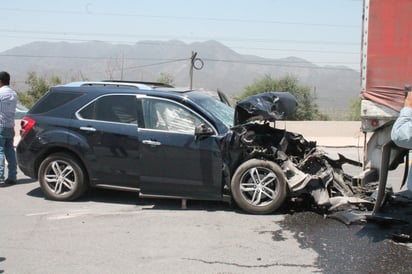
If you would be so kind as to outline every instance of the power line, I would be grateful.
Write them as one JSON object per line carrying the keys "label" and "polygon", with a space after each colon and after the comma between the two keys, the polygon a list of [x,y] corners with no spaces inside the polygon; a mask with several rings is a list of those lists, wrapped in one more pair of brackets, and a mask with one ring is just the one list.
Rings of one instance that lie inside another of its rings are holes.
{"label": "power line", "polygon": [[310,50],[294,49],[290,48],[286,49],[278,48],[266,48],[244,47],[234,46],[230,46],[230,48],[235,49],[254,50],[276,51],[298,52],[305,52],[320,53],[327,54],[331,53],[340,54],[350,54],[348,55],[354,54],[359,55],[360,53],[360,51],[355,52],[341,51],[337,51],[317,50]]}
{"label": "power line", "polygon": [[[29,58],[48,58],[69,59],[82,59],[101,60],[108,59],[114,57],[107,57],[87,56],[73,56],[53,55],[39,55],[19,54],[0,54],[0,57],[8,57]],[[146,58],[122,57],[122,59],[129,60],[150,61],[164,61],[168,62],[181,61],[185,59],[164,59],[150,58]]]}
{"label": "power line", "polygon": [[[317,69],[328,70],[349,71],[353,71],[355,70],[350,68],[336,67],[329,67],[331,66],[326,67],[316,66],[316,65],[309,62],[308,63],[310,64],[306,64],[303,62],[296,62],[294,61],[290,62],[282,60],[282,63],[274,62],[270,63],[270,61],[267,62],[257,61],[232,60],[214,59],[203,58],[203,60],[213,62],[234,63],[238,63],[246,65],[250,65],[273,66],[277,67],[300,68],[304,68]],[[339,64],[343,65],[356,64],[358,63],[346,63],[340,62],[342,63],[330,62],[323,62],[326,64]],[[315,62],[318,63],[323,63],[321,62]],[[303,65],[298,65],[298,64],[302,64]]]}
{"label": "power line", "polygon": [[[224,62],[229,63],[236,62],[234,63],[255,64],[259,64],[264,65],[268,64],[270,65],[275,63],[279,61],[280,60],[235,60],[223,59],[219,59],[203,58],[204,60],[214,62]],[[313,63],[326,64],[356,64],[358,63],[342,62],[333,62],[327,61],[329,62],[315,62]],[[310,63],[312,62],[306,61],[288,61],[282,60],[282,62],[286,63],[295,64],[299,64]]]}
{"label": "power line", "polygon": [[30,9],[14,8],[2,8],[2,12],[10,11],[13,12],[39,13],[54,14],[69,14],[93,16],[94,15],[100,16],[123,17],[138,17],[142,18],[163,19],[185,20],[196,21],[210,21],[223,22],[240,23],[244,23],[267,24],[294,25],[316,27],[322,27],[345,28],[358,28],[361,26],[359,25],[327,24],[321,23],[309,23],[303,22],[283,21],[261,20],[240,19],[236,18],[227,18],[207,17],[203,17],[195,16],[197,17],[183,16],[159,15],[138,14],[132,13],[124,13],[102,12],[96,12],[92,11],[89,7],[91,5],[87,4],[84,7],[84,11],[80,12],[79,11],[75,11],[47,10]]}
{"label": "power line", "polygon": [[[334,41],[320,40],[299,40],[277,39],[254,38],[232,37],[213,37],[213,39],[210,37],[184,37],[180,36],[181,39],[197,40],[212,40],[227,41],[231,42],[235,41],[244,42],[267,43],[286,43],[309,44],[348,45],[359,45],[359,42]],[[142,37],[151,38],[169,38],[171,39],[177,36],[169,35],[133,35],[129,34],[109,33],[93,33],[71,32],[62,32],[40,31],[33,31],[10,29],[0,29],[0,32],[12,33],[35,34],[69,36],[69,35],[76,36],[84,36],[88,37],[92,36],[105,37],[109,36],[116,37],[127,37],[141,39]],[[71,38],[67,38],[61,39],[53,38],[51,39],[58,40],[72,40]],[[72,39],[75,41],[90,41],[90,39],[86,40],[76,39]],[[123,41],[130,44],[134,42],[128,41],[130,42]],[[49,39],[47,38],[40,38],[43,39]]]}
{"label": "power line", "polygon": [[[69,59],[80,59],[103,60],[113,58],[112,56],[75,56],[53,55],[40,55],[18,54],[0,54],[0,57],[6,57],[29,58],[46,58]],[[239,60],[231,59],[233,60],[225,59],[201,58],[207,61],[215,62],[238,63],[247,64],[251,64],[270,65],[278,62],[278,59],[262,60]],[[152,58],[130,57],[121,57],[125,60],[144,61],[162,61],[153,65],[174,62],[178,62],[188,60],[188,58],[167,59],[159,58]],[[324,64],[340,64],[344,65],[353,64],[358,64],[356,63],[346,62],[318,61],[313,63]],[[284,62],[293,64],[298,63],[305,63],[305,61],[287,61],[281,60]],[[306,63],[312,63],[308,61]]]}
{"label": "power line", "polygon": [[189,58],[186,58],[182,59],[178,59],[167,61],[156,63],[151,64],[143,65],[129,67],[123,68],[126,70],[131,70],[139,68],[154,66],[161,65],[165,64],[178,62],[185,61],[189,60]]}
{"label": "power line", "polygon": [[59,41],[78,42],[100,42],[111,43],[132,44],[136,44],[136,41],[126,41],[106,40],[96,40],[84,39],[64,38],[54,38],[34,36],[18,36],[6,35],[2,35],[2,37],[14,38],[31,39],[37,40],[52,41]]}
{"label": "power line", "polygon": [[[253,47],[232,46],[228,47],[232,49],[249,50],[259,50],[277,52],[275,51],[292,52],[301,52],[325,54],[329,54],[331,53],[338,54],[355,55],[359,55],[360,53],[359,51],[355,52],[343,51],[314,50],[290,48],[285,49],[281,48],[271,48]],[[25,38],[48,41],[52,40],[55,41],[80,42],[99,42],[119,44],[135,45],[136,44],[147,46],[159,45],[159,43],[153,42],[141,41],[137,42],[125,41],[104,40],[106,41],[98,40],[75,39],[55,38],[37,37],[33,37],[25,36]],[[22,38],[18,36],[6,35],[2,35],[3,38],[7,37],[8,38]],[[169,40],[169,46],[171,45],[179,47],[184,46],[178,43],[172,45]]]}
{"label": "power line", "polygon": [[[352,71],[354,70],[349,68],[335,67],[324,67],[318,66],[310,62],[288,61],[282,60],[282,63],[279,63],[279,60],[235,60],[221,59],[203,58],[204,61],[215,62],[229,63],[247,65],[271,66],[280,67],[299,68],[322,69],[332,70],[347,71]],[[186,61],[190,58],[165,59],[149,58],[143,58],[123,57],[121,58],[125,60],[144,61],[156,61],[155,63],[133,66],[123,68],[128,70],[165,64]],[[102,60],[109,59],[114,57],[102,57],[80,56],[70,56],[48,55],[29,55],[7,54],[0,54],[0,57],[6,57],[29,58],[51,58],[74,59],[79,59]],[[329,64],[352,65],[356,64],[358,63],[338,62],[313,62],[320,64]]]}

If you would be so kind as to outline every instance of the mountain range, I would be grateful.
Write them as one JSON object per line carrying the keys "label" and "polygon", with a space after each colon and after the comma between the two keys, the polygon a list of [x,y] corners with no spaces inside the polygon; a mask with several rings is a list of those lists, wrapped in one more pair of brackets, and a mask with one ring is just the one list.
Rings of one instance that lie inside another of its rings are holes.
{"label": "mountain range", "polygon": [[202,69],[193,69],[193,88],[200,88],[210,90],[218,89],[226,93],[229,97],[235,97],[243,91],[246,86],[250,85],[268,75],[275,79],[288,75],[296,76],[301,84],[311,87],[316,98],[320,111],[328,115],[333,119],[341,120],[347,117],[350,101],[358,97],[360,89],[360,76],[359,71],[340,66],[319,66],[297,57],[287,57],[279,59],[271,59],[248,55],[243,55],[216,41],[210,41],[189,43],[174,40],[170,41],[141,41],[133,45],[115,44],[97,41],[77,43],[59,42],[32,42],[0,53],[1,70],[9,71],[12,76],[12,83],[17,91],[24,91],[26,87],[24,83],[27,78],[29,72],[34,72],[39,76],[49,77],[58,76],[64,82],[69,82],[75,80],[90,80],[117,79],[143,81],[156,81],[162,75],[170,76],[176,86],[182,86],[189,87],[191,58],[195,57],[195,66]]}

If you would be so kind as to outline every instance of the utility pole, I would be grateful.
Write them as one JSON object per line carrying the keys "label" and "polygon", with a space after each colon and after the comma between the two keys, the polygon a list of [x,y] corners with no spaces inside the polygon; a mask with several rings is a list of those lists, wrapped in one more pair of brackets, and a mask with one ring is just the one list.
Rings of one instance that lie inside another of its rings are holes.
{"label": "utility pole", "polygon": [[191,59],[189,76],[190,78],[190,86],[189,84],[190,90],[193,88],[193,69],[200,70],[203,68],[204,64],[203,60],[199,58],[196,58],[197,54],[197,52],[192,51]]}
{"label": "utility pole", "polygon": [[195,59],[197,55],[197,52],[192,51],[190,67],[190,70],[189,74],[190,72],[189,78],[190,76],[190,86],[189,84],[190,90],[192,90],[193,82],[193,71]]}
{"label": "utility pole", "polygon": [[123,80],[124,66],[124,51],[122,54],[121,70],[121,75],[120,80]]}

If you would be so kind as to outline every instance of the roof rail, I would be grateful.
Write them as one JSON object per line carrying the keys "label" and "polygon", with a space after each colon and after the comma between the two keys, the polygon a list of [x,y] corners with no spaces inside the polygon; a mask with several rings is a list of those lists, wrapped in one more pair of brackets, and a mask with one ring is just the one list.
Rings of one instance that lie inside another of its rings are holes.
{"label": "roof rail", "polygon": [[155,87],[162,87],[173,88],[175,87],[169,84],[157,82],[152,82],[140,81],[136,81],[118,80],[102,80],[102,82],[106,82],[121,83],[125,83],[142,84],[147,85]]}

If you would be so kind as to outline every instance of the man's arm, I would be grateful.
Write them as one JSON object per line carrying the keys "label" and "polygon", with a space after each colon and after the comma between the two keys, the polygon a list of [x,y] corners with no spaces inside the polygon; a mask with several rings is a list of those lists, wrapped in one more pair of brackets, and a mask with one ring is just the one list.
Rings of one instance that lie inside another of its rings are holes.
{"label": "man's arm", "polygon": [[399,116],[395,122],[392,128],[391,134],[391,138],[397,146],[405,148],[412,149],[412,92],[408,92],[408,94],[405,100],[404,106],[401,110]]}

